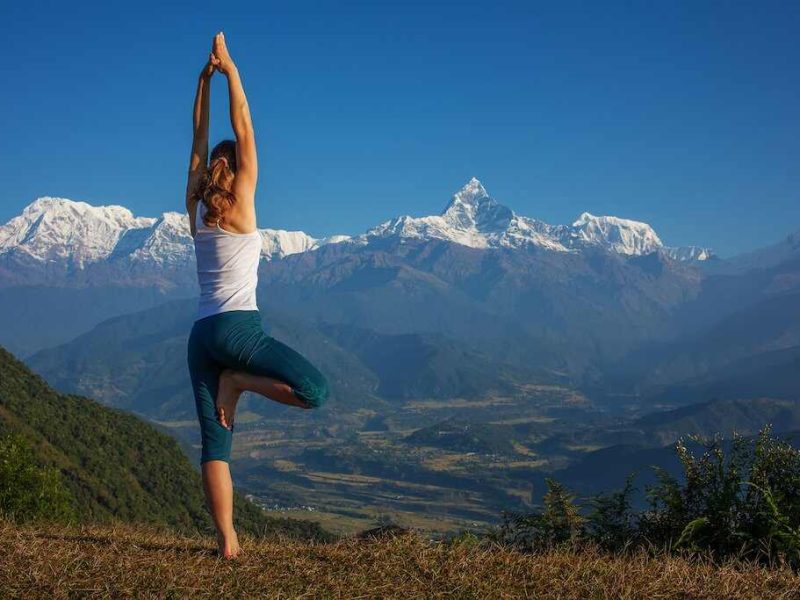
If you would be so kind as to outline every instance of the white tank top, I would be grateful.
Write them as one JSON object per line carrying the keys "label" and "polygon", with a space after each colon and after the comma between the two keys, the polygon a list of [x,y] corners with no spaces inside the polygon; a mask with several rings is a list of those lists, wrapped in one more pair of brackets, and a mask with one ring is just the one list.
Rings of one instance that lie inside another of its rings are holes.
{"label": "white tank top", "polygon": [[202,201],[198,201],[196,212],[196,231],[194,243],[200,292],[197,319],[232,310],[257,310],[256,298],[257,272],[262,246],[262,237],[258,230],[247,234],[233,233],[222,229],[218,222],[213,228],[204,224],[202,217],[207,209]]}

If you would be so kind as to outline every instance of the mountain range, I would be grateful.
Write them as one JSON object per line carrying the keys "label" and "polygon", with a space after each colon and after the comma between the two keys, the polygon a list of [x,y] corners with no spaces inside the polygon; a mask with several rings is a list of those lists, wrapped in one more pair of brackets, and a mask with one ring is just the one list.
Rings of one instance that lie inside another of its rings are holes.
{"label": "mountain range", "polygon": [[[697,265],[707,268],[720,261],[708,249],[666,247],[650,225],[614,217],[596,217],[586,212],[571,225],[551,225],[515,213],[492,198],[475,178],[455,194],[439,216],[392,218],[358,235],[316,238],[301,232],[261,229],[263,243],[260,291],[301,318],[317,311],[325,321],[343,322],[388,334],[469,331],[496,337],[497,331],[513,332],[534,316],[534,336],[545,339],[549,348],[558,345],[550,329],[579,329],[600,319],[603,331],[589,337],[605,338],[614,330],[639,338],[642,328],[662,327],[664,313],[684,296],[695,294]],[[194,257],[187,216],[170,211],[158,218],[135,216],[124,206],[94,206],[61,198],[44,197],[36,200],[0,228],[0,341],[21,356],[68,341],[108,318],[197,294]],[[639,323],[628,333],[618,317],[619,309]],[[621,307],[618,295],[632,296]],[[411,320],[406,324],[396,316],[405,313]],[[572,322],[574,312],[581,311],[580,320]]]}
{"label": "mountain range", "polygon": [[[720,320],[757,303],[790,293],[797,287],[795,261],[800,260],[799,235],[747,256],[725,260],[700,247],[678,248],[665,246],[649,224],[583,213],[572,225],[551,225],[516,213],[493,199],[474,177],[452,198],[440,215],[392,218],[360,235],[317,239],[302,232],[263,230],[263,258],[259,274],[259,305],[304,322],[322,324],[321,334],[340,340],[343,350],[370,355],[357,344],[408,344],[401,336],[424,336],[432,355],[446,356],[461,346],[505,372],[537,373],[543,381],[593,382],[620,368],[619,360],[642,343],[662,343],[700,335]],[[137,217],[121,206],[96,207],[63,199],[39,198],[0,229],[0,343],[23,356],[70,341],[105,320],[197,294],[193,249],[185,215],[167,212],[159,218]],[[668,372],[698,376],[697,370],[677,369],[674,358]],[[793,337],[783,336],[773,349],[788,348]],[[624,365],[641,372],[635,356]],[[776,303],[791,313],[791,302]]]}
{"label": "mountain range", "polygon": [[[136,272],[142,281],[159,280],[158,276],[146,277],[146,268],[160,271],[165,285],[169,280],[162,273],[191,268],[193,259],[193,248],[186,214],[169,211],[157,218],[136,216],[127,208],[120,206],[95,206],[62,198],[42,197],[29,204],[19,215],[0,227],[0,263],[3,269],[2,285],[38,282],[59,275],[75,275],[103,263],[104,268],[96,269],[98,276],[122,279]],[[576,252],[597,247],[628,256],[638,256],[659,252],[677,260],[708,260],[714,256],[710,250],[697,247],[666,247],[651,226],[640,222],[608,216],[595,216],[585,211],[572,225],[550,225],[536,219],[519,215],[491,198],[479,181],[473,177],[451,200],[440,215],[419,217],[403,216],[388,220],[357,236],[337,235],[324,238],[315,238],[301,231],[261,229],[263,241],[262,258],[271,260],[316,249],[334,243],[365,245],[388,239],[444,240],[475,248],[538,248],[559,252]],[[20,267],[26,268],[24,273],[14,272]]]}

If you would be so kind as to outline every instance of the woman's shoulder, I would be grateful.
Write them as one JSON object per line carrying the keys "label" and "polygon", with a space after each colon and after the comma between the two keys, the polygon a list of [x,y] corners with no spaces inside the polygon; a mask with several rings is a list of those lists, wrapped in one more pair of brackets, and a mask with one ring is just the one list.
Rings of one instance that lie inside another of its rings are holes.
{"label": "woman's shoulder", "polygon": [[238,230],[251,230],[256,228],[256,216],[255,203],[251,200],[241,201],[237,195],[236,201],[230,208],[227,213],[225,220],[234,225]]}

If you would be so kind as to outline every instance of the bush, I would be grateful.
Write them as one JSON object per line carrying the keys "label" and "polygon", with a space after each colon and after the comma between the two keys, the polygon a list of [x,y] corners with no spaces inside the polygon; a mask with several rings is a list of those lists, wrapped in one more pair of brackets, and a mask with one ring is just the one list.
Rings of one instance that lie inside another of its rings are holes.
{"label": "bush", "polygon": [[585,520],[581,515],[579,507],[574,503],[575,497],[567,491],[565,487],[553,479],[546,479],[548,490],[543,499],[543,511],[525,514],[504,513],[501,527],[489,535],[492,539],[515,547],[524,551],[540,551],[578,542],[582,536]]}
{"label": "bush", "polygon": [[32,459],[33,453],[26,439],[16,433],[0,438],[0,514],[16,522],[39,520],[67,522],[75,519],[75,511],[72,497],[64,485],[59,470],[53,467],[42,467]]}
{"label": "bush", "polygon": [[765,427],[754,440],[737,436],[728,442],[717,436],[709,440],[690,438],[703,446],[703,452],[696,457],[682,439],[675,445],[684,476],[679,481],[663,470],[655,470],[659,481],[645,490],[650,508],[640,512],[632,511],[633,476],[629,476],[622,490],[590,498],[591,509],[584,518],[582,507],[575,503],[575,497],[555,481],[548,479],[542,510],[522,515],[503,515],[503,523],[490,534],[493,539],[525,551],[539,551],[559,545],[589,543],[608,550],[619,551],[629,548],[643,548],[709,554],[719,558],[739,557],[770,562],[783,562],[800,567],[800,452],[784,440],[772,437],[770,427]]}
{"label": "bush", "polygon": [[600,547],[607,550],[620,550],[632,545],[638,544],[641,540],[636,524],[636,519],[631,509],[632,496],[635,490],[633,483],[634,475],[629,475],[624,486],[621,490],[595,496],[591,501],[593,508],[587,519],[585,535]]}

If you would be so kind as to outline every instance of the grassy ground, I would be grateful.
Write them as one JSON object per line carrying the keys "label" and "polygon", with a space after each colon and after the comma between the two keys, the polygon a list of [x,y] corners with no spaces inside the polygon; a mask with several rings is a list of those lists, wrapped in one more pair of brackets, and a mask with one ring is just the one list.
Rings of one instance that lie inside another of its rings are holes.
{"label": "grassy ground", "polygon": [[571,599],[598,598],[800,598],[800,578],[785,569],[770,570],[742,564],[715,565],[676,558],[612,557],[592,552],[555,552],[537,557],[465,543],[453,545],[432,544],[416,534],[374,541],[350,539],[327,545],[311,545],[299,542],[244,540],[245,555],[235,562],[216,558],[210,540],[172,535],[143,527],[113,526],[71,528],[26,526],[19,529],[0,521],[0,589],[4,598],[151,598],[404,598],[548,598]]}

